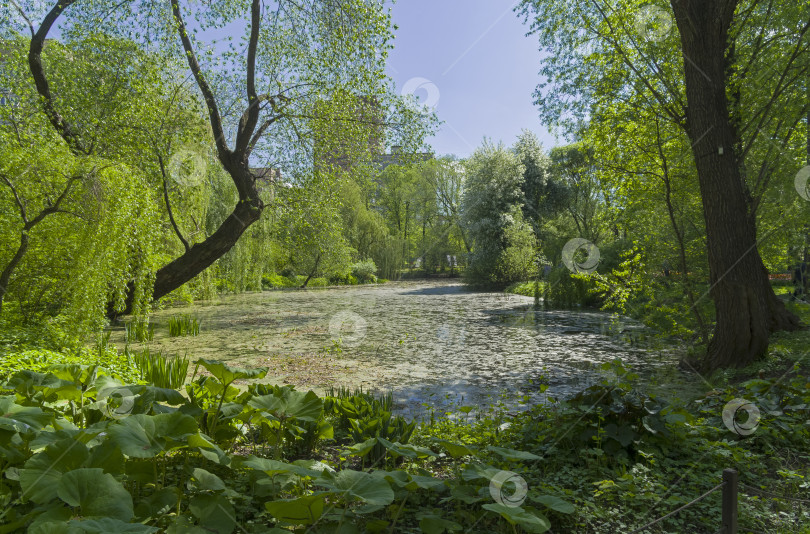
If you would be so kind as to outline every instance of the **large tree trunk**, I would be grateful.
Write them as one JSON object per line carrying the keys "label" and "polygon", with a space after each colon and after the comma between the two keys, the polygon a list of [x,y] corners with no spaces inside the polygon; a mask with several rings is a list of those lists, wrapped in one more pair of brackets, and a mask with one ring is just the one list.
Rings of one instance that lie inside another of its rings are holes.
{"label": "large tree trunk", "polygon": [[706,226],[711,287],[710,292],[715,304],[716,325],[703,366],[705,371],[723,367],[743,367],[764,354],[768,346],[769,334],[775,331],[796,329],[800,322],[774,294],[757,247],[755,218],[749,209],[738,153],[738,136],[729,113],[726,89],[728,34],[738,0],[671,0],[681,38],[684,62],[687,103],[687,132],[690,138],[698,174]]}
{"label": "large tree trunk", "polygon": [[238,203],[233,211],[229,216],[217,229],[213,234],[203,241],[192,246],[183,254],[157,271],[153,295],[155,301],[173,291],[192,279],[206,269],[226,253],[234,246],[248,226],[258,220],[262,214],[263,205],[254,186],[252,193]]}

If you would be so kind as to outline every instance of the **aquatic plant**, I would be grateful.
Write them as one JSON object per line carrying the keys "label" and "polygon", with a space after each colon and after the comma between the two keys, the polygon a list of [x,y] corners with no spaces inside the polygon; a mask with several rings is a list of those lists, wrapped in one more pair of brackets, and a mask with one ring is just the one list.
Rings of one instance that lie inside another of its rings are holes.
{"label": "aquatic plant", "polygon": [[152,341],[154,337],[154,325],[150,324],[148,318],[144,317],[137,317],[126,323],[125,328],[126,334],[125,338],[127,343],[134,342],[139,342]]}
{"label": "aquatic plant", "polygon": [[188,315],[182,315],[180,316],[174,316],[169,318],[169,333],[170,337],[193,336],[199,335],[200,331],[200,321],[195,317]]}
{"label": "aquatic plant", "polygon": [[164,356],[160,351],[152,352],[147,348],[139,352],[132,353],[126,352],[133,362],[140,374],[141,379],[151,383],[157,387],[175,389],[181,388],[185,382],[189,366],[189,358],[176,356],[172,357]]}

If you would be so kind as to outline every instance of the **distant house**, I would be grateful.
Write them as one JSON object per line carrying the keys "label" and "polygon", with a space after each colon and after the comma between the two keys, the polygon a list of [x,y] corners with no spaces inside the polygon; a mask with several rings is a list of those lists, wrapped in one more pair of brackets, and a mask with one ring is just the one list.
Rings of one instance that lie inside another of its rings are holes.
{"label": "distant house", "polygon": [[388,167],[392,165],[401,165],[407,162],[409,163],[414,161],[421,162],[428,161],[434,158],[433,153],[421,152],[403,157],[401,146],[396,145],[391,147],[391,152],[387,154],[386,153],[382,153],[374,157],[374,162],[380,173]]}
{"label": "distant house", "polygon": [[250,171],[256,178],[256,186],[259,193],[267,191],[273,198],[276,185],[284,185],[280,169],[269,167],[262,167],[260,168],[251,168]]}

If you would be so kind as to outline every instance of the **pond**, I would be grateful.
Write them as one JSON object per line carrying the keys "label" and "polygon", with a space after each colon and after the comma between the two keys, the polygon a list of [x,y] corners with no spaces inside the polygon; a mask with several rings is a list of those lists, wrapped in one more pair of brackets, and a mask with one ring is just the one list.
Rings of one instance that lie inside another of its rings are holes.
{"label": "pond", "polygon": [[[393,392],[398,411],[412,415],[423,414],[426,404],[440,411],[454,404],[482,406],[501,401],[516,408],[540,401],[546,396],[565,397],[599,380],[601,364],[619,358],[627,369],[679,391],[693,387],[696,380],[676,369],[678,350],[661,348],[650,331],[628,318],[596,311],[536,309],[532,298],[495,292],[472,292],[459,282],[421,281],[339,288],[262,292],[222,296],[214,301],[158,311],[152,317],[156,335],[149,348],[173,354],[224,360],[239,366],[271,368],[265,381],[323,392],[331,386]],[[201,320],[201,335],[194,337],[168,337],[168,317],[189,314]]]}

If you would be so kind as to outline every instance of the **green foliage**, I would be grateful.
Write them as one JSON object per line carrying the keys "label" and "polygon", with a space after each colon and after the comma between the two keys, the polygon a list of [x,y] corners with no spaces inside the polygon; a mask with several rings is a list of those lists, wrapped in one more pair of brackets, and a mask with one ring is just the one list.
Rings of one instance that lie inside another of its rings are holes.
{"label": "green foliage", "polygon": [[[536,507],[491,507],[482,496],[496,468],[476,460],[452,466],[464,477],[445,479],[428,470],[441,456],[430,448],[406,443],[415,426],[380,410],[391,405],[391,397],[375,398],[361,392],[337,391],[339,397],[320,398],[312,392],[303,393],[292,388],[253,383],[246,392],[230,387],[235,381],[262,378],[266,370],[238,369],[214,360],[201,360],[197,363],[209,373],[187,385],[187,397],[172,389],[124,383],[96,372],[95,366],[52,366],[46,374],[20,370],[2,387],[8,394],[0,397],[0,465],[6,475],[0,496],[7,505],[1,515],[5,527],[35,532],[74,528],[84,531],[159,532],[190,528],[230,532],[239,527],[248,532],[318,524],[317,531],[331,532],[348,521],[360,528],[421,529],[430,532],[476,526],[483,532],[505,532],[509,524],[550,527],[543,510],[568,514],[570,505],[550,495],[532,494]],[[336,410],[357,415],[350,427],[371,437],[360,442],[348,437],[339,442],[346,449],[339,460],[293,459],[300,454],[315,455],[325,440],[334,440],[331,423]],[[492,448],[493,463],[534,461],[536,456],[512,449]],[[370,470],[351,468],[356,459],[368,460],[376,446],[386,452]],[[386,456],[407,469],[382,468]],[[394,514],[407,501],[416,509]],[[379,414],[388,422],[378,423],[369,416]],[[445,439],[442,448],[455,446]],[[270,447],[271,457],[262,455]]]}
{"label": "green foliage", "polygon": [[376,274],[377,268],[373,260],[368,259],[355,263],[349,266],[352,276],[356,278],[359,283],[376,283],[377,279]]}
{"label": "green foliage", "polygon": [[199,335],[200,329],[200,322],[196,317],[192,317],[188,315],[183,315],[179,316],[174,316],[169,318],[169,337],[195,336]]}
{"label": "green foliage", "polygon": [[469,282],[476,285],[503,286],[528,278],[537,268],[534,260],[535,248],[534,231],[524,222],[521,208],[523,196],[521,189],[524,183],[524,167],[517,155],[500,145],[483,144],[466,163],[467,177],[463,203],[464,226],[473,245],[469,268],[464,272]]}
{"label": "green foliage", "polygon": [[127,343],[136,342],[140,343],[154,340],[154,325],[150,323],[148,317],[135,317],[125,324],[125,339]]}

